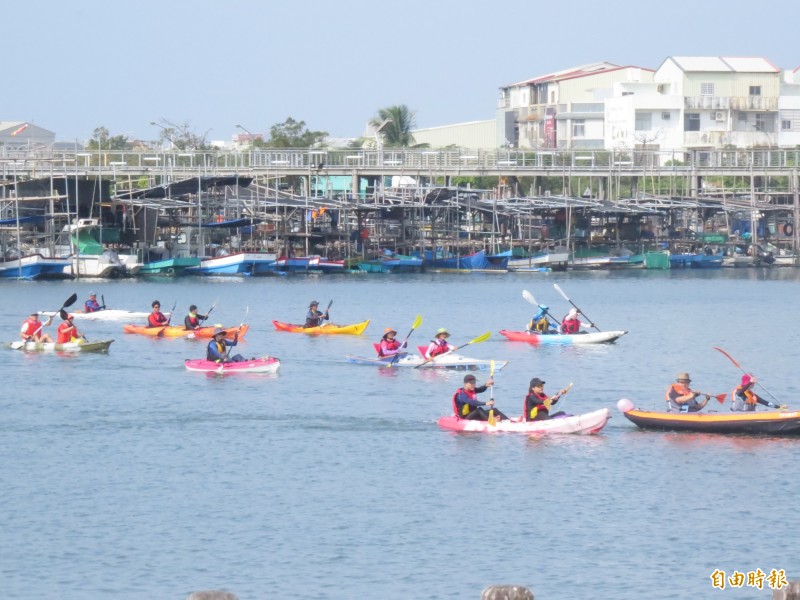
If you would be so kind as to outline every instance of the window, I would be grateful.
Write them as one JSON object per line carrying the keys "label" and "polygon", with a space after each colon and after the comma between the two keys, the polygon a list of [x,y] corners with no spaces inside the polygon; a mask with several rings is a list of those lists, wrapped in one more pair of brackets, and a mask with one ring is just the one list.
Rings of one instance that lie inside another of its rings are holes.
{"label": "window", "polygon": [[650,131],[652,128],[652,113],[647,112],[637,112],[635,116],[635,131]]}
{"label": "window", "polygon": [[746,123],[748,119],[747,118],[747,113],[745,112],[739,112],[738,115],[738,121],[741,123]]}
{"label": "window", "polygon": [[686,113],[684,123],[684,131],[700,131],[700,113]]}
{"label": "window", "polygon": [[784,131],[788,131],[792,129],[792,124],[791,120],[782,120],[781,123],[781,129]]}
{"label": "window", "polygon": [[700,84],[700,94],[703,96],[713,96],[715,91],[715,84],[706,82]]}
{"label": "window", "polygon": [[764,113],[756,113],[755,118],[755,127],[756,131],[766,131],[766,119]]}
{"label": "window", "polygon": [[550,94],[550,104],[555,104],[556,102],[556,93],[555,91],[551,91]]}
{"label": "window", "polygon": [[585,120],[572,120],[572,137],[585,137]]}
{"label": "window", "polygon": [[634,92],[627,91],[623,91],[621,95],[623,96],[627,96],[634,95]]}
{"label": "window", "polygon": [[752,96],[761,96],[761,86],[749,86],[749,95]]}
{"label": "window", "polygon": [[661,114],[661,118],[663,121],[670,120],[671,118],[671,113],[669,112],[662,112]]}

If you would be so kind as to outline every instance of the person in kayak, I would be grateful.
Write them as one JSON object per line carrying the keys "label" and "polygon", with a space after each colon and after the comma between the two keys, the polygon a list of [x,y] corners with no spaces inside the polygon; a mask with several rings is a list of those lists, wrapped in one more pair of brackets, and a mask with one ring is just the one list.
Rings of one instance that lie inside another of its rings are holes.
{"label": "person in kayak", "polygon": [[539,310],[532,318],[528,325],[527,329],[529,333],[546,334],[550,334],[557,333],[557,328],[548,318],[548,314],[549,307],[545,305],[539,305]]}
{"label": "person in kayak", "polygon": [[566,415],[562,410],[550,415],[550,407],[554,405],[558,402],[562,395],[567,392],[564,388],[551,397],[547,396],[543,389],[546,382],[537,377],[530,380],[528,393],[525,397],[523,419],[525,421],[538,421]]}
{"label": "person in kayak", "polygon": [[573,334],[580,333],[580,328],[583,327],[588,328],[592,324],[584,323],[578,318],[579,312],[576,308],[572,308],[562,321],[560,331],[564,334]]}
{"label": "person in kayak", "polygon": [[693,391],[688,387],[691,382],[689,374],[685,372],[677,374],[676,382],[670,385],[667,390],[665,395],[669,412],[697,412],[703,409],[710,399],[710,395],[705,395],[705,400],[698,402],[697,398],[703,394]]}
{"label": "person in kayak", "polygon": [[487,388],[493,384],[493,379],[490,377],[482,386],[476,387],[476,376],[469,374],[463,378],[463,386],[456,391],[453,397],[453,402],[455,414],[458,418],[472,420],[489,421],[489,411],[485,408],[494,409],[494,413],[496,420],[501,420],[509,418],[494,407],[494,400],[490,400],[486,402],[478,401],[477,394],[485,392]]}
{"label": "person in kayak", "polygon": [[327,310],[324,313],[318,310],[319,302],[315,300],[310,303],[308,312],[307,313],[304,328],[308,328],[321,326],[325,320],[329,320],[329,314]]}
{"label": "person in kayak", "polygon": [[227,348],[238,345],[238,329],[232,341],[225,338],[225,329],[215,329],[213,338],[209,343],[207,347],[207,360],[219,363],[232,362],[241,362],[247,360],[239,354],[229,357]]}
{"label": "person in kayak", "polygon": [[762,398],[753,392],[753,388],[757,381],[756,377],[746,374],[742,378],[741,383],[731,392],[732,402],[731,411],[755,411],[757,404],[761,404],[770,408],[785,408],[785,406],[776,404],[768,401]]}
{"label": "person in kayak", "polygon": [[202,327],[202,322],[208,318],[208,315],[201,315],[197,313],[197,306],[193,304],[189,306],[189,311],[187,315],[184,320],[184,325],[186,330],[193,330],[198,329]]}
{"label": "person in kayak", "polygon": [[393,356],[397,354],[405,354],[402,350],[403,346],[395,338],[397,332],[390,327],[387,327],[384,331],[384,333],[379,344],[378,352],[380,357],[386,357]]}
{"label": "person in kayak", "polygon": [[72,314],[67,314],[67,318],[59,325],[57,332],[57,343],[63,344],[75,341],[82,337],[75,326],[73,321],[74,317]]}
{"label": "person in kayak", "polygon": [[157,299],[151,303],[152,311],[148,318],[148,323],[147,327],[163,327],[168,324],[168,320],[166,316],[160,311],[160,303]]}
{"label": "person in kayak", "polygon": [[100,311],[104,309],[105,307],[97,302],[96,292],[89,292],[89,297],[84,304],[84,313],[90,313]]}
{"label": "person in kayak", "polygon": [[441,328],[437,330],[434,338],[429,345],[425,352],[425,359],[430,359],[435,357],[455,350],[455,347],[448,343],[447,339],[450,335],[448,331],[444,328]]}
{"label": "person in kayak", "polygon": [[49,334],[43,332],[43,328],[49,325],[52,320],[51,316],[46,322],[42,323],[39,318],[38,313],[32,313],[25,322],[23,322],[20,332],[22,339],[27,342],[29,341],[47,343],[52,343],[53,340]]}

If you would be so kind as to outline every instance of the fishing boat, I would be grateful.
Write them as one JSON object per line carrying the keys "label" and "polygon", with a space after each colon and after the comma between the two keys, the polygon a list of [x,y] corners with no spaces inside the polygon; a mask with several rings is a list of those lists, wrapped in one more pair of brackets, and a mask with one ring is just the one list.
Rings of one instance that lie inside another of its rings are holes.
{"label": "fishing boat", "polygon": [[64,226],[54,248],[55,255],[69,259],[71,263],[71,273],[78,277],[117,278],[137,275],[142,265],[137,254],[121,253],[106,246],[110,243],[118,243],[121,239],[119,229],[103,227],[98,218],[79,218]]}
{"label": "fishing boat", "polygon": [[369,273],[417,273],[421,271],[423,263],[421,258],[399,254],[391,252],[385,252],[384,255],[380,256],[368,261],[363,261],[358,263],[358,268]]}
{"label": "fishing boat", "polygon": [[186,274],[186,269],[193,267],[199,267],[201,262],[201,258],[189,256],[181,256],[145,262],[142,266],[138,274],[141,276],[162,276],[171,277],[180,276]]}
{"label": "fishing boat", "polygon": [[630,250],[624,247],[602,248],[604,247],[582,247],[574,251],[570,265],[572,268],[601,269],[618,269],[644,266],[644,255],[634,253]]}
{"label": "fishing boat", "polygon": [[509,341],[526,342],[535,345],[563,345],[607,343],[614,342],[628,332],[623,330],[596,332],[584,332],[572,334],[564,334],[560,333],[550,334],[539,334],[535,332],[500,330],[500,334],[507,338]]}
{"label": "fishing boat", "polygon": [[524,421],[520,418],[514,418],[506,420],[499,420],[493,425],[485,421],[463,419],[454,415],[442,417],[437,421],[438,425],[445,429],[462,432],[493,433],[503,433],[501,432],[532,434],[595,434],[604,428],[610,418],[610,411],[606,407],[592,412],[571,416],[555,417],[550,419],[537,421]]}
{"label": "fishing boat", "polygon": [[509,271],[518,272],[537,272],[560,271],[566,270],[569,262],[569,253],[566,247],[558,247],[552,250],[545,250],[531,254],[510,250],[505,253],[509,256],[508,265]]}
{"label": "fishing boat", "polygon": [[11,257],[8,253],[5,260],[0,260],[0,278],[32,280],[59,279],[72,279],[70,258],[57,258],[47,257],[39,253],[27,255]]}
{"label": "fishing boat", "polygon": [[270,275],[274,272],[276,265],[276,257],[275,253],[257,252],[239,252],[226,255],[201,259],[199,265],[186,267],[183,273],[195,275],[217,275],[250,276]]}
{"label": "fishing boat", "polygon": [[320,272],[320,256],[313,256],[293,257],[281,256],[276,259],[275,263],[275,267],[278,271],[295,273],[310,272]]}
{"label": "fishing boat", "polygon": [[[346,362],[353,364],[386,367],[406,367],[432,369],[463,370],[483,370],[490,369],[493,360],[471,358],[455,353],[443,354],[428,362],[423,358],[428,346],[417,346],[419,355],[403,354],[392,363],[392,356],[384,357],[363,357],[351,355],[346,355]],[[507,361],[494,361],[494,368],[499,370],[507,365]],[[377,352],[380,344],[374,344]]]}
{"label": "fishing boat", "polygon": [[426,252],[425,258],[423,262],[425,268],[431,270],[445,272],[486,271],[497,271],[502,272],[507,270],[508,264],[508,257],[501,255],[494,255],[488,258],[485,249],[474,253],[462,256],[444,256],[439,251],[435,254],[430,251]]}
{"label": "fishing boat", "polygon": [[212,326],[203,327],[192,330],[188,330],[183,326],[173,326],[151,327],[143,325],[127,324],[123,326],[124,333],[139,334],[154,337],[180,337],[188,339],[211,339],[214,335],[214,331],[220,329],[224,330],[225,337],[230,338],[237,334],[240,339],[244,337],[250,326],[246,324],[232,327],[224,328]]}
{"label": "fishing boat", "polygon": [[273,324],[276,330],[281,331],[297,333],[302,333],[314,335],[333,334],[361,335],[370,323],[370,319],[359,323],[345,325],[337,325],[328,323],[315,327],[306,328],[302,325],[285,323],[273,320]]}
{"label": "fishing boat", "polygon": [[764,412],[726,412],[718,413],[710,412],[676,413],[653,412],[637,409],[630,400],[622,399],[617,404],[618,409],[633,423],[643,429],[653,430],[704,433],[735,434],[796,435],[800,435],[800,412],[794,411]]}
{"label": "fishing boat", "polygon": [[268,373],[273,374],[278,372],[280,365],[280,360],[274,357],[265,356],[244,361],[219,363],[212,361],[201,359],[189,359],[185,360],[185,366],[187,370],[208,373],[215,373],[223,375],[239,373]]}
{"label": "fishing boat", "polygon": [[677,254],[670,254],[669,259],[671,268],[720,268],[723,266],[724,256],[721,254],[709,254],[679,253]]}
{"label": "fishing boat", "polygon": [[32,341],[26,342],[21,340],[4,344],[7,348],[19,350],[26,352],[63,352],[67,353],[88,352],[107,352],[114,339],[89,342],[80,340],[75,342],[58,343],[52,342],[36,342]]}

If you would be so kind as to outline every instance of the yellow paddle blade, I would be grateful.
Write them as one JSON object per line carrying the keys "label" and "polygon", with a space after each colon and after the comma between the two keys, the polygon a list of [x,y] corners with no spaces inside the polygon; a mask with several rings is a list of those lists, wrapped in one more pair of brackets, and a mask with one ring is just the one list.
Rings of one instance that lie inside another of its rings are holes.
{"label": "yellow paddle blade", "polygon": [[492,408],[489,413],[488,421],[489,425],[494,426],[496,426],[496,420],[494,415],[494,411]]}
{"label": "yellow paddle blade", "polygon": [[412,329],[416,329],[420,327],[423,321],[422,317],[421,315],[417,315],[412,325]]}
{"label": "yellow paddle blade", "polygon": [[491,360],[490,363],[490,378],[493,378],[494,373],[495,369],[495,360]]}
{"label": "yellow paddle blade", "polygon": [[468,342],[465,345],[482,342],[485,341],[490,338],[491,334],[491,331],[489,331],[479,336]]}
{"label": "yellow paddle blade", "polygon": [[545,407],[549,412],[550,409],[552,404],[552,400],[549,398],[547,398],[543,403]]}

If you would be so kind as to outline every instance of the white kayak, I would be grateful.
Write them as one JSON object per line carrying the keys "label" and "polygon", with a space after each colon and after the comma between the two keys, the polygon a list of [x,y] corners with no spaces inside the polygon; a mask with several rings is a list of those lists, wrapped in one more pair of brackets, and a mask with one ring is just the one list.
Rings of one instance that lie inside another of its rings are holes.
{"label": "white kayak", "polygon": [[21,340],[4,344],[7,348],[25,351],[26,352],[67,352],[71,353],[82,352],[107,352],[111,344],[115,340],[104,340],[91,342],[81,341],[63,343],[47,342],[35,342],[33,341],[25,342]]}
{"label": "white kayak", "polygon": [[[423,357],[416,355],[405,355],[392,362],[392,357],[363,357],[351,355],[345,355],[348,363],[383,367],[388,367],[391,363],[391,368],[400,367],[406,368],[439,369],[462,370],[481,370],[490,369],[492,360],[471,358],[453,353],[438,356],[433,360],[426,363]],[[507,361],[494,361],[495,369],[501,369],[507,365]]]}
{"label": "white kayak", "polygon": [[[145,319],[149,316],[150,312],[139,312],[120,309],[106,309],[89,313],[78,311],[70,312],[75,319],[88,320],[119,321],[127,321],[132,320]],[[40,315],[47,317],[57,317],[58,314],[51,311],[40,311]],[[170,313],[166,311],[165,315],[169,317]]]}
{"label": "white kayak", "polygon": [[544,334],[532,333],[525,331],[517,331],[501,330],[500,333],[510,341],[517,341],[524,342],[535,345],[561,345],[610,343],[625,335],[627,331],[621,330],[597,332],[584,332],[573,334],[563,334],[559,333],[549,334]]}
{"label": "white kayak", "polygon": [[606,424],[610,418],[609,409],[605,408],[580,415],[558,417],[537,421],[522,421],[521,417],[498,421],[493,426],[486,421],[462,419],[453,415],[442,417],[438,420],[438,425],[445,429],[456,431],[488,433],[504,432],[534,434],[592,434],[601,430]]}

